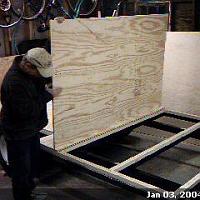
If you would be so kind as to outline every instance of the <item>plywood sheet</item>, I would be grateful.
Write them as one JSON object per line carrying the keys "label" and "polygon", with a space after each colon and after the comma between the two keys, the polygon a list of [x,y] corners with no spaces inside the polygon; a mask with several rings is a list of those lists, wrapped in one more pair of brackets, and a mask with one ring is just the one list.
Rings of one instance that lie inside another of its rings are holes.
{"label": "plywood sheet", "polygon": [[0,88],[2,83],[2,82],[5,75],[8,70],[11,66],[14,59],[14,56],[9,56],[11,57],[0,57]]}
{"label": "plywood sheet", "polygon": [[45,146],[50,148],[53,149],[53,134],[40,138],[40,143]]}
{"label": "plywood sheet", "polygon": [[167,38],[165,56],[164,70],[163,91],[163,104],[166,108],[170,110],[174,110],[179,112],[183,112],[200,116],[200,33],[190,32],[171,32],[167,34]]}
{"label": "plywood sheet", "polygon": [[[0,90],[1,92],[1,88],[2,82],[6,73],[11,66],[14,59],[14,56],[9,56],[11,57],[0,57]],[[0,103],[0,110],[1,108],[1,101]]]}
{"label": "plywood sheet", "polygon": [[86,140],[91,140],[112,130],[131,122],[160,108],[161,104],[161,86],[163,70],[163,62],[166,30],[167,28],[167,16],[163,15],[154,15],[150,16],[140,16],[105,19],[83,19],[65,20],[62,24],[55,21],[51,21],[51,32],[53,63],[54,68],[53,85],[58,86],[63,88],[61,95],[54,100],[54,137],[56,149],[68,151],[72,146],[79,144]]}
{"label": "plywood sheet", "polygon": [[52,132],[53,134],[53,114],[52,110],[53,112],[52,107],[52,101],[51,101],[47,103],[47,107],[48,121],[48,125],[43,129],[45,129]]}

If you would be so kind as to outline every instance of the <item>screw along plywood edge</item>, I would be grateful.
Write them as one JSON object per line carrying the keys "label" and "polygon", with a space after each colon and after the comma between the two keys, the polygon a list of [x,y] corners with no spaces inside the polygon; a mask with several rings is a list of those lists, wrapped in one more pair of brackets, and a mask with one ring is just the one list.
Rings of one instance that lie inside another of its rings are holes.
{"label": "screw along plywood edge", "polygon": [[[12,56],[8,57],[0,57],[0,91],[1,89],[2,82],[6,73],[11,66],[13,61],[15,57],[16,56]],[[1,102],[0,104],[0,110],[1,108]]]}
{"label": "screw along plywood edge", "polygon": [[167,38],[165,54],[164,72],[163,87],[163,96],[162,100],[163,104],[168,110],[173,110],[179,112],[191,114],[195,115],[200,116],[200,63],[200,33],[194,32],[172,32],[167,33]]}
{"label": "screw along plywood edge", "polygon": [[157,111],[161,106],[161,92],[163,68],[164,50],[167,26],[167,16],[163,15],[150,16],[140,16],[106,19],[85,19],[65,20],[62,24],[56,21],[51,21],[51,32],[52,50],[54,71],[53,80],[53,85],[63,87],[61,95],[54,100],[54,118],[55,146],[57,150],[68,148],[89,138],[92,138],[123,126],[139,118]]}

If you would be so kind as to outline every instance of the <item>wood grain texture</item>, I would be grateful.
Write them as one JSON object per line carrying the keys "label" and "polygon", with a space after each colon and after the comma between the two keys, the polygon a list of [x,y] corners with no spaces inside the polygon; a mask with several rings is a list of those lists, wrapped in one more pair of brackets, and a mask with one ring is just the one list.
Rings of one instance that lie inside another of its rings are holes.
{"label": "wood grain texture", "polygon": [[73,145],[92,138],[124,125],[142,116],[147,115],[161,107],[161,86],[163,70],[164,48],[167,25],[167,16],[161,15],[153,15],[151,16],[140,16],[105,19],[86,19],[66,20],[60,24],[55,21],[51,21],[51,32],[53,63],[54,67],[53,85],[63,87],[61,95],[54,100],[54,121],[55,145],[57,150],[66,149]]}
{"label": "wood grain texture", "polygon": [[200,65],[200,33],[188,32],[189,33],[173,32],[167,34],[167,38],[165,56],[164,70],[163,91],[163,104],[167,109],[191,114],[200,116],[200,89],[199,91],[200,83]]}
{"label": "wood grain texture", "polygon": [[40,143],[45,146],[50,148],[53,149],[53,134],[40,138]]}
{"label": "wood grain texture", "polygon": [[[0,90],[1,92],[1,88],[2,82],[6,73],[11,66],[14,59],[14,56],[9,56],[11,57],[0,57]],[[0,103],[0,110],[1,108],[1,101]]]}
{"label": "wood grain texture", "polygon": [[1,89],[1,85],[4,77],[6,73],[11,66],[14,59],[14,56],[9,56],[11,57],[0,57],[0,87]]}

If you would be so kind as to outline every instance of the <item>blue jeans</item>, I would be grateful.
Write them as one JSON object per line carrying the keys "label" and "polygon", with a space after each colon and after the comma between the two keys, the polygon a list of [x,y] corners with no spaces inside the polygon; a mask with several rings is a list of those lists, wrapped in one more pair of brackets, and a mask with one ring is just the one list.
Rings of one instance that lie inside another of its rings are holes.
{"label": "blue jeans", "polygon": [[12,186],[14,199],[17,200],[29,200],[31,197],[31,193],[34,188],[35,188],[34,178],[37,177],[38,173],[39,154],[40,148],[40,141],[39,134],[34,135],[36,136],[27,139],[21,140],[7,140],[8,156],[9,163],[12,181]]}

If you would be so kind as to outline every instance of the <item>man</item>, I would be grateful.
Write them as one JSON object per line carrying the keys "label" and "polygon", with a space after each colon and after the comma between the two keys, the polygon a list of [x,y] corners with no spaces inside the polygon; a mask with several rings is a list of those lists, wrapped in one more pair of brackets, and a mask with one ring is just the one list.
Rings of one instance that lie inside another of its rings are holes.
{"label": "man", "polygon": [[52,73],[51,55],[44,49],[40,48],[35,48],[28,51],[26,55],[16,57],[10,69],[7,73],[3,81],[1,91],[1,101],[2,105],[1,116],[1,121],[7,145],[9,166],[11,173],[14,200],[30,200],[33,196],[31,195],[32,191],[35,187],[34,179],[37,175],[37,172],[39,160],[39,147],[40,149],[39,131],[45,127],[48,122],[46,104],[61,92],[61,88],[51,89],[47,89],[46,84]]}

